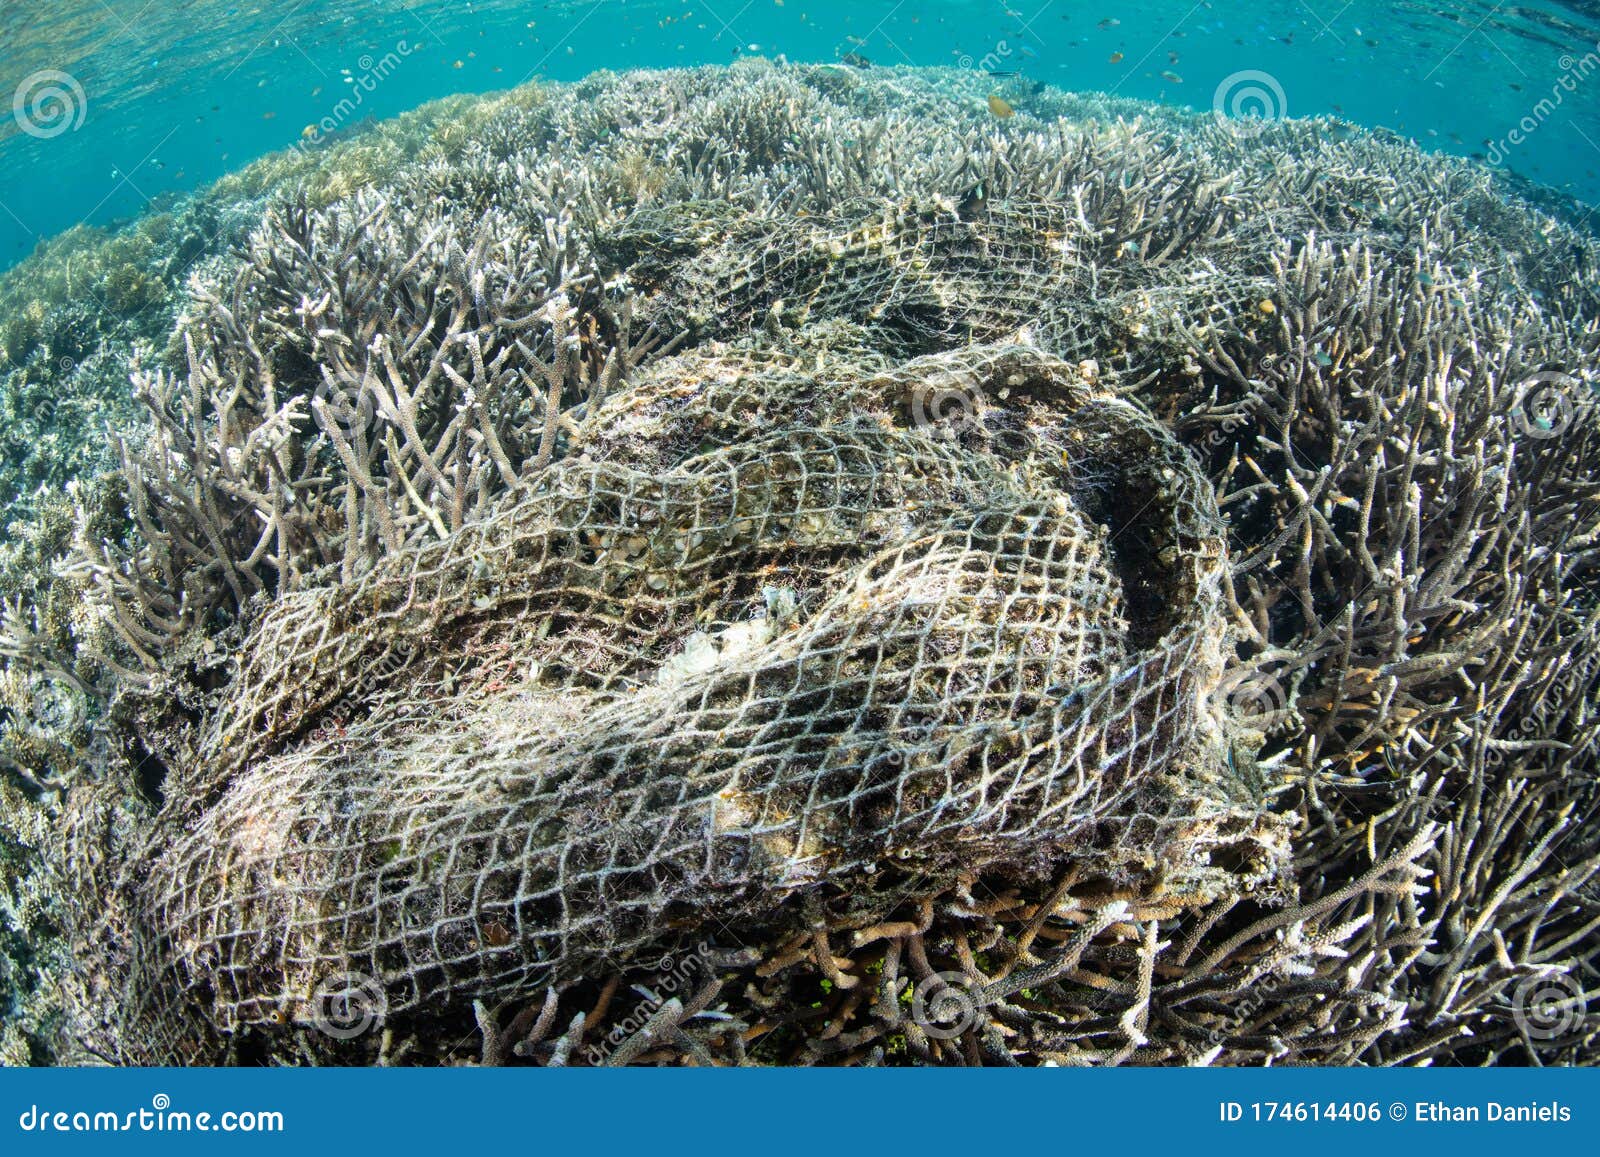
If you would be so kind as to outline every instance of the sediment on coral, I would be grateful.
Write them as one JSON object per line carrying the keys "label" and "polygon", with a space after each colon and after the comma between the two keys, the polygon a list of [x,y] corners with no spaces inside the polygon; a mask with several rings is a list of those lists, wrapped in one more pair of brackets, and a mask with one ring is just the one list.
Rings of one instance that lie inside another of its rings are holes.
{"label": "sediment on coral", "polygon": [[[91,595],[48,661],[95,700],[94,776],[73,777],[64,885],[97,919],[71,928],[78,966],[68,999],[74,1046],[109,1060],[451,1061],[474,1033],[479,1061],[553,1063],[1543,1063],[1594,1060],[1600,927],[1594,588],[1600,327],[1594,239],[1522,202],[1489,171],[1328,120],[1248,125],[1051,90],[1016,96],[1017,116],[995,122],[983,78],[933,71],[751,65],[609,77],[453,106],[430,124],[440,146],[334,197],[277,196],[250,241],[193,286],[166,363],[139,371],[147,436],[125,441],[120,472],[132,529],[106,534],[105,495],[85,509],[64,574]],[[384,1023],[354,1041],[319,1030],[319,1000],[355,975]],[[1530,1023],[1528,992],[1555,984],[1572,995],[1558,1026]],[[20,604],[6,633],[15,668],[43,666]]]}

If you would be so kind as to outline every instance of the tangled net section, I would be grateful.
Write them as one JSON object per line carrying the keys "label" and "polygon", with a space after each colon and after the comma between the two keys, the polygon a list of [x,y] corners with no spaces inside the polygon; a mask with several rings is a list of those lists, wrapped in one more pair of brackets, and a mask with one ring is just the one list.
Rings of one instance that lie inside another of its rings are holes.
{"label": "tangled net section", "polygon": [[1252,124],[1049,90],[1005,91],[1017,115],[996,121],[983,75],[749,63],[727,70],[605,76],[462,104],[388,172],[324,205],[286,189],[248,244],[194,285],[177,335],[134,384],[149,426],[122,441],[121,507],[82,509],[57,597],[78,607],[73,655],[7,610],[3,651],[95,710],[94,770],[69,786],[60,874],[74,907],[73,1041],[109,1060],[676,1063],[1430,1064],[1592,1061],[1599,1036],[1600,620],[1600,314],[1595,240],[1494,173],[1332,120]]}
{"label": "tangled net section", "polygon": [[[929,885],[971,872],[1040,879],[1067,855],[1092,856],[1102,874],[1145,879],[1160,865],[1168,891],[1195,900],[1270,882],[1282,844],[1247,793],[1226,783],[1227,736],[1208,696],[1220,677],[1226,630],[1217,608],[1226,555],[1209,489],[1181,448],[1137,407],[1083,381],[1079,370],[1025,347],[976,348],[872,372],[840,362],[815,375],[694,355],[664,361],[584,426],[563,461],[498,513],[435,546],[390,558],[358,582],[280,598],[258,624],[181,797],[206,803],[163,813],[105,938],[139,961],[123,1036],[173,1047],[186,1033],[171,1010],[192,1007],[219,1032],[313,1024],[327,979],[354,972],[379,983],[391,1023],[584,975],[701,930],[803,927],[801,896],[826,896],[839,913],[873,924]],[[959,380],[974,407],[936,422],[924,410],[929,391]],[[618,451],[630,443],[684,449],[642,471]],[[760,429],[718,421],[731,401],[764,413]]]}

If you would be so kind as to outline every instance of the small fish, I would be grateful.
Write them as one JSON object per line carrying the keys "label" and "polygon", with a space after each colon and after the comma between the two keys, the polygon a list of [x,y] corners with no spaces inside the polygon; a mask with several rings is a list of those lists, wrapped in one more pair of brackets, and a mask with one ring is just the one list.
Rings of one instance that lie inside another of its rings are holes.
{"label": "small fish", "polygon": [[1019,50],[1023,56],[1032,59],[1037,59],[1037,54],[1034,50],[1024,44]]}
{"label": "small fish", "polygon": [[1012,117],[1015,113],[1014,108],[1005,100],[997,94],[990,94],[987,99],[987,104],[990,112],[997,118],[1004,119]]}
{"label": "small fish", "polygon": [[1183,80],[1181,76],[1169,70],[1170,71],[1164,71],[1160,74],[1162,78],[1170,83],[1182,84]]}
{"label": "small fish", "polygon": [[1330,355],[1322,351],[1318,351],[1315,356],[1316,363],[1322,367],[1332,366],[1333,360]]}
{"label": "small fish", "polygon": [[1097,25],[1098,29],[1105,30],[1120,25],[1120,20],[1115,18],[1108,18],[1100,21]]}
{"label": "small fish", "polygon": [[846,65],[857,68],[864,69],[868,69],[873,67],[872,62],[861,54],[854,52],[847,52],[841,56],[841,62]]}
{"label": "small fish", "polygon": [[1124,58],[1124,53],[1117,51],[1111,54],[1109,58],[1109,63],[1114,64],[1120,63]]}

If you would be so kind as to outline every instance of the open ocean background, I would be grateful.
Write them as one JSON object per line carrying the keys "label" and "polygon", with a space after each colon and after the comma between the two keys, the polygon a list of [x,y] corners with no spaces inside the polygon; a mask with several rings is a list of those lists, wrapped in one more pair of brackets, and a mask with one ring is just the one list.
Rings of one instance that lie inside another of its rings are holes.
{"label": "open ocean background", "polygon": [[335,135],[448,94],[506,89],[537,77],[569,81],[602,69],[723,63],[748,54],[815,62],[842,60],[984,68],[1071,90],[1093,90],[1199,108],[1265,106],[1266,116],[1332,114],[1411,136],[1431,149],[1482,157],[1581,201],[1580,216],[1600,200],[1600,5],[1591,0],[1433,3],[1324,0],[1180,0],[959,0],[945,3],[905,0],[547,0],[283,0],[267,4],[216,0],[5,0],[0,6],[0,268],[15,263],[44,239],[83,222],[105,226],[161,206],[323,126]]}

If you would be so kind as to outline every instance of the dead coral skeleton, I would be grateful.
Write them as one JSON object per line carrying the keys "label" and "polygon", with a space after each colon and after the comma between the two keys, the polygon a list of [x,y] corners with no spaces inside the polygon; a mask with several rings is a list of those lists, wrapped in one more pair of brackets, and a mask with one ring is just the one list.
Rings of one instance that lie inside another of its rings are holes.
{"label": "dead coral skeleton", "polygon": [[252,599],[298,589],[333,573],[348,581],[382,557],[419,542],[442,540],[491,507],[495,497],[549,465],[564,421],[621,384],[656,343],[653,334],[634,334],[632,300],[598,286],[594,274],[578,272],[570,220],[552,212],[522,235],[484,223],[465,236],[452,221],[402,220],[381,199],[362,196],[324,216],[290,204],[267,220],[225,291],[198,286],[183,328],[187,373],[154,370],[135,379],[136,395],[152,417],[148,439],[121,447],[139,549],[127,555],[103,541],[86,562],[125,645],[148,670],[175,641],[219,614],[235,619]]}
{"label": "dead coral skeleton", "polygon": [[[1216,796],[1293,826],[1293,897],[1234,891],[1178,903],[1153,879],[1096,880],[1103,850],[1092,843],[1025,878],[939,878],[864,925],[826,905],[716,970],[716,983],[663,1000],[607,1057],[633,1062],[1481,1063],[1593,1061],[1600,1040],[1595,578],[1600,432],[1592,399],[1600,350],[1595,241],[1518,199],[1483,169],[1373,136],[1289,121],[1243,136],[1208,118],[1047,92],[1002,125],[982,114],[981,78],[880,68],[869,73],[749,66],[601,79],[487,113],[458,155],[414,164],[323,213],[283,204],[224,278],[196,286],[180,343],[187,365],[141,376],[152,431],[125,449],[133,545],[86,536],[79,560],[126,649],[107,660],[198,709],[199,728],[133,703],[122,713],[172,767],[171,788],[222,781],[283,756],[330,710],[359,731],[365,713],[454,698],[462,686],[510,688],[500,627],[539,630],[530,592],[470,588],[483,607],[428,596],[451,645],[429,667],[393,667],[331,629],[352,667],[319,671],[274,714],[227,708],[228,691],[186,692],[181,660],[224,619],[246,630],[349,583],[372,595],[387,559],[462,544],[557,473],[621,459],[645,474],[771,428],[778,396],[787,420],[830,429],[829,366],[885,373],[919,355],[988,343],[1032,345],[1150,409],[1195,453],[1229,523],[1221,606],[1240,668],[1215,676],[1215,701],[1230,714]],[[448,1060],[439,1042],[477,1025],[486,1061],[578,1062],[632,1005],[618,996],[628,960],[514,996],[461,993],[445,1023],[395,1023],[383,1039],[387,1059]],[[928,433],[926,456],[1028,438],[1021,412],[1060,397],[1058,377],[938,378],[968,422]],[[1145,564],[1200,566],[1224,552],[1111,503],[1090,512],[1124,553],[1119,578],[1132,632],[1159,628],[1162,598],[1142,581]],[[665,535],[645,521],[575,544],[572,565],[627,576],[637,554],[675,550],[639,580],[667,605],[718,541]],[[690,343],[681,391],[632,389],[655,333]],[[612,673],[616,618],[573,630],[577,666]],[[1527,982],[1556,976],[1575,994],[1559,1025],[1529,1017]],[[78,794],[85,833],[112,823],[115,778]],[[945,1038],[901,1011],[920,992],[924,1009],[954,1011],[963,1030]],[[189,1010],[195,1056],[244,1047]],[[795,508],[782,538],[822,542],[840,526]],[[721,602],[671,636],[713,638],[737,619]],[[746,577],[746,606],[774,579],[771,559]],[[597,686],[662,685],[623,665]],[[862,531],[904,530],[906,512],[881,510]],[[297,1036],[284,1055],[343,1056]],[[323,736],[305,766],[342,767]],[[1093,452],[1081,453],[1080,494],[1094,491]],[[795,497],[778,454],[766,484]],[[568,672],[553,649],[524,670]],[[232,741],[208,767],[198,753]]]}

